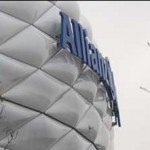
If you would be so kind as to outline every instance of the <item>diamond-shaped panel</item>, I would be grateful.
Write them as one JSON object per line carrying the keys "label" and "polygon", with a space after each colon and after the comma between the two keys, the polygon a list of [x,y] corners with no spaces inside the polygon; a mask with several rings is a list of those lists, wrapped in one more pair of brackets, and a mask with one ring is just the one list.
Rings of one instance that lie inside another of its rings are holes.
{"label": "diamond-shaped panel", "polygon": [[77,133],[73,130],[63,138],[51,148],[48,150],[87,150],[88,148],[91,144]]}
{"label": "diamond-shaped panel", "polygon": [[93,104],[101,116],[102,118],[106,113],[108,103],[107,100],[108,102],[107,98],[108,98],[106,95],[106,90],[103,88],[102,84],[99,84],[99,85],[96,96],[95,101],[94,100]]}
{"label": "diamond-shaped panel", "polygon": [[2,53],[8,56],[21,61],[25,63],[29,64],[36,67],[39,67],[49,59],[47,58],[49,58],[55,54],[58,50],[56,42],[53,39],[46,35],[42,32],[31,26],[30,26],[22,32],[17,35],[4,44],[0,47],[0,53]]}
{"label": "diamond-shaped panel", "polygon": [[26,22],[32,23],[42,15],[49,9],[53,6],[53,4],[47,1],[28,1],[30,2],[26,1],[0,1],[0,11],[2,11],[15,17],[21,20],[24,20]]}
{"label": "diamond-shaped panel", "polygon": [[24,79],[29,75],[37,69],[30,66],[15,60],[0,54],[0,85],[1,83],[0,90],[0,94],[4,93],[7,90],[16,84]]}
{"label": "diamond-shaped panel", "polygon": [[50,9],[48,10],[50,11],[48,11],[34,23],[34,27],[35,26],[42,31],[51,36],[54,38],[60,34],[61,18],[60,14],[59,16],[60,9],[58,9],[55,5]]}
{"label": "diamond-shaped panel", "polygon": [[107,111],[104,117],[103,115],[103,119],[102,117],[104,123],[109,130],[111,130],[112,126],[112,110],[109,108],[107,108]]}
{"label": "diamond-shaped panel", "polygon": [[0,116],[0,139],[6,136],[7,136],[7,133],[8,135],[10,131],[14,131],[15,130],[19,127],[28,122],[38,115],[40,114],[36,112],[26,108],[20,106],[6,101],[2,101],[1,103],[0,101],[0,113],[1,111]]}
{"label": "diamond-shaped panel", "polygon": [[56,79],[51,77],[45,73],[39,70],[39,71],[35,73],[24,81],[15,87],[11,90],[4,94],[3,97],[10,100],[20,104],[27,107],[38,110],[39,111],[43,111],[47,108],[56,100],[65,92],[69,89],[69,87]]}
{"label": "diamond-shaped panel", "polygon": [[107,148],[109,145],[111,139],[110,138],[110,133],[108,132],[110,132],[105,125],[106,124],[103,124],[101,130],[99,130],[98,135],[94,142],[98,147],[100,145],[103,149],[107,149]]}
{"label": "diamond-shaped panel", "polygon": [[72,55],[70,55],[70,52],[66,50],[63,49],[58,53],[49,61],[42,67],[42,70],[46,71],[47,73],[60,80],[70,85],[71,85],[76,81],[78,77],[81,73],[83,69],[83,66],[80,60],[76,58]]}
{"label": "diamond-shaped panel", "polygon": [[87,110],[90,106],[90,103],[82,97],[76,92],[72,89],[69,91],[52,106],[50,107],[46,113],[51,116],[63,122],[72,126],[75,127],[76,124],[82,116]]}
{"label": "diamond-shaped panel", "polygon": [[94,141],[97,136],[99,130],[101,130],[102,124],[103,124],[100,116],[93,106],[92,106],[79,121],[76,127],[77,130],[81,132],[81,134],[82,134],[92,141]]}
{"label": "diamond-shaped panel", "polygon": [[84,70],[82,74],[78,79],[76,83],[75,83],[73,87],[75,87],[73,88],[82,95],[88,100],[91,102],[93,102],[95,99],[97,91],[99,81],[99,77],[87,66],[85,70]]}
{"label": "diamond-shaped panel", "polygon": [[80,10],[78,4],[74,1],[69,1],[65,2],[61,1],[57,1],[55,5],[59,8],[71,18],[76,19],[74,20],[79,21],[80,15]]}
{"label": "diamond-shaped panel", "polygon": [[28,26],[28,24],[22,21],[8,15],[4,13],[0,12],[0,21],[1,19],[0,26],[0,45],[7,40],[12,37],[14,37],[12,36],[18,33],[26,27]]}

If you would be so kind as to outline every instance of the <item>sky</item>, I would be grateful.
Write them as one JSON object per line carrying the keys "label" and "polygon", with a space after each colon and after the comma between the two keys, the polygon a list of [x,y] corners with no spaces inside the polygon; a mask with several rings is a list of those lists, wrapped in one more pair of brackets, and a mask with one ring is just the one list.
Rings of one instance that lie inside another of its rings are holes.
{"label": "sky", "polygon": [[84,1],[78,1],[82,14],[87,18],[91,25],[93,33],[93,37],[96,41],[99,49],[103,56],[108,56],[109,58],[114,75],[117,92],[119,106],[122,126],[121,128],[115,126],[115,136],[114,140],[115,146],[115,150],[150,150],[150,93],[144,90],[140,89],[140,87],[147,88],[145,89],[150,90],[150,46],[148,46],[147,42],[150,42],[150,1]]}

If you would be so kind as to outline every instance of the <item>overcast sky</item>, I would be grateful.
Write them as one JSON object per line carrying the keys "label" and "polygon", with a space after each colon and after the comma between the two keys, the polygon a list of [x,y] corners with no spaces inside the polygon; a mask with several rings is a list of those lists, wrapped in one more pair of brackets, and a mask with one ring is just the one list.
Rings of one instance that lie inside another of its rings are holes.
{"label": "overcast sky", "polygon": [[148,40],[150,43],[150,2],[135,1],[105,1],[88,1],[80,1],[78,3],[81,9],[81,13],[85,15],[91,24],[93,32],[94,37],[99,47],[100,52],[102,52],[103,56],[107,56],[109,57],[114,74],[117,91],[122,125],[122,127],[120,128],[116,126],[115,129],[115,150],[150,150],[150,93],[140,89],[139,87],[141,86],[150,90],[150,46],[147,45]]}

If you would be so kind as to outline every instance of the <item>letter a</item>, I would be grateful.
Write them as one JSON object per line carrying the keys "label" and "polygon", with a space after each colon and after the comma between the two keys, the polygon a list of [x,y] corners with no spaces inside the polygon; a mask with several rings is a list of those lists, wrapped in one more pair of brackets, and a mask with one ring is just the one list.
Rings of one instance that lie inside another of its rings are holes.
{"label": "letter a", "polygon": [[72,53],[76,55],[77,55],[77,51],[76,50],[74,41],[73,36],[71,29],[71,24],[68,16],[62,12],[60,12],[61,18],[61,35],[60,44],[62,48],[66,48],[68,47],[71,52]]}

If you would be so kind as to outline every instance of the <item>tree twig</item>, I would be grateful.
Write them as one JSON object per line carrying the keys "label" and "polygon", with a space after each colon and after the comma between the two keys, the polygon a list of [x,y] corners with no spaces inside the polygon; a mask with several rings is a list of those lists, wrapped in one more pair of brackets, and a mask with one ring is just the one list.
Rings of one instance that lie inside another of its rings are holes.
{"label": "tree twig", "polygon": [[149,90],[145,88],[140,86],[139,88],[142,90],[146,91],[144,92],[150,93],[150,90]]}

